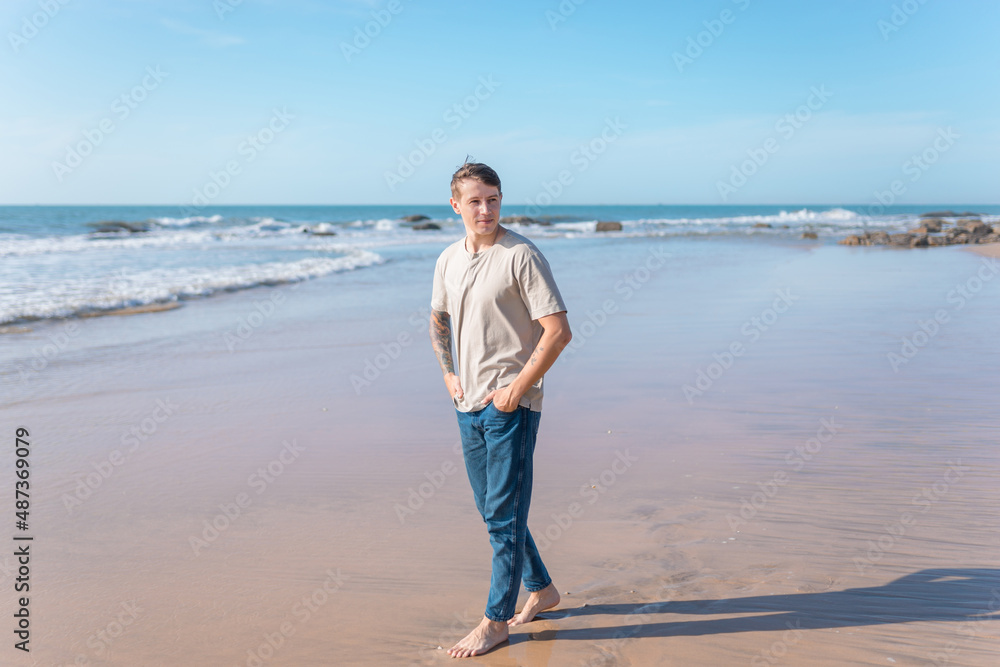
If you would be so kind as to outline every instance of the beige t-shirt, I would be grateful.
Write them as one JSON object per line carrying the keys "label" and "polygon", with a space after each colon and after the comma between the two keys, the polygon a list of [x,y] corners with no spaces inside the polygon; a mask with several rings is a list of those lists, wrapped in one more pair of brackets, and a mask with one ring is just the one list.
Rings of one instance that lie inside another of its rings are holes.
{"label": "beige t-shirt", "polygon": [[[539,318],[567,310],[556,285],[547,261],[530,240],[504,228],[502,234],[493,245],[476,253],[467,251],[464,237],[444,250],[437,261],[434,275],[431,308],[450,314],[455,350],[456,371],[464,391],[463,400],[453,399],[456,408],[463,413],[483,409],[482,401],[488,393],[511,383],[528,362],[543,332]],[[543,391],[540,378],[521,398],[519,404],[535,411],[541,411]]]}

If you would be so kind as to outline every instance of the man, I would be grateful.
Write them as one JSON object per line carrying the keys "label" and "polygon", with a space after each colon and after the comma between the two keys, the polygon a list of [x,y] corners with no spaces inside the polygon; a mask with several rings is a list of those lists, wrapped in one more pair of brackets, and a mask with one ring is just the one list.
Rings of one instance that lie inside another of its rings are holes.
{"label": "man", "polygon": [[[500,226],[501,182],[495,171],[482,163],[466,163],[452,176],[450,205],[463,219],[466,237],[445,249],[437,261],[433,283],[430,336],[456,409],[467,470],[477,508],[487,525],[493,552],[491,588],[484,617],[480,625],[448,651],[453,658],[481,655],[508,638],[508,627],[530,622],[537,613],[556,606],[561,601],[527,527],[532,480],[532,459],[542,404],[542,378],[571,339],[566,310],[546,259],[528,239]],[[522,612],[514,615],[521,579],[530,594]]]}

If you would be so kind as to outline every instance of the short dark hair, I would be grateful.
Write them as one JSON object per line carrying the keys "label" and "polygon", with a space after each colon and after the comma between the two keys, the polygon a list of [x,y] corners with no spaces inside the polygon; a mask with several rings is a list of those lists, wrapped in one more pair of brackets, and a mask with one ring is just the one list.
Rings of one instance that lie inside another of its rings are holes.
{"label": "short dark hair", "polygon": [[478,181],[489,186],[495,186],[500,194],[501,192],[501,182],[497,173],[490,167],[486,164],[466,161],[453,175],[451,182],[451,190],[453,198],[458,199],[460,194],[459,191],[459,185],[463,180],[470,179]]}

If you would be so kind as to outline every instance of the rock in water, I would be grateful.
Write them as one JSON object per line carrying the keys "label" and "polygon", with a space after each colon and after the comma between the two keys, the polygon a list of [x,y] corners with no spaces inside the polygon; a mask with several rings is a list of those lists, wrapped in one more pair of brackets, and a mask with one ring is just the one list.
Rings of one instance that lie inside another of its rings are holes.
{"label": "rock in water", "polygon": [[978,220],[963,219],[958,221],[957,226],[965,229],[973,237],[984,236],[991,233],[992,229],[986,224]]}
{"label": "rock in water", "polygon": [[440,230],[441,228],[438,224],[431,222],[427,222],[423,223],[412,225],[412,229],[417,231],[430,230]]}
{"label": "rock in water", "polygon": [[530,225],[532,224],[537,225],[548,226],[552,223],[535,219],[528,216],[518,215],[516,216],[512,216],[502,217],[499,222],[500,224],[507,225]]}
{"label": "rock in water", "polygon": [[413,215],[409,215],[402,218],[401,219],[403,222],[410,223],[420,222],[426,220],[430,220],[429,216],[418,214]]}
{"label": "rock in water", "polygon": [[938,218],[928,218],[922,220],[921,226],[915,229],[913,233],[936,233],[941,232],[943,224],[942,220]]}
{"label": "rock in water", "polygon": [[[840,245],[858,246],[889,245],[896,247],[919,247],[942,246],[961,244],[975,244],[1000,242],[1000,225],[992,228],[978,219],[959,219],[954,227],[943,228],[947,223],[939,219],[923,219],[923,224],[910,232],[890,235],[883,231],[867,232],[857,235],[850,235],[839,241]],[[943,230],[943,234],[936,234]]]}
{"label": "rock in water", "polygon": [[951,228],[946,231],[944,237],[947,240],[948,244],[964,244],[969,242],[970,238],[968,231],[963,228],[955,227],[956,228]]}
{"label": "rock in water", "polygon": [[601,221],[597,223],[595,231],[599,232],[616,231],[622,231],[622,225],[620,222],[610,221]]}
{"label": "rock in water", "polygon": [[146,222],[107,221],[106,221],[95,223],[89,223],[89,225],[95,227],[94,233],[120,233],[124,232],[131,233],[142,233],[150,230],[150,223]]}
{"label": "rock in water", "polygon": [[890,237],[885,231],[877,231],[873,232],[865,232],[860,235],[851,235],[838,242],[843,245],[859,245],[863,246],[886,245],[890,245]]}

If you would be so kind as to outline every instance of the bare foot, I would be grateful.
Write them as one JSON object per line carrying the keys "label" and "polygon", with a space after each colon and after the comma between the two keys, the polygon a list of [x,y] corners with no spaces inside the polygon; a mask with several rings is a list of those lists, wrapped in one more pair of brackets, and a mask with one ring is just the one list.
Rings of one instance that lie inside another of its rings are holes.
{"label": "bare foot", "polygon": [[492,621],[484,616],[478,627],[471,632],[448,651],[453,658],[463,658],[484,654],[497,645],[508,639],[508,628],[506,622]]}
{"label": "bare foot", "polygon": [[539,591],[531,593],[522,611],[507,622],[511,627],[531,622],[538,613],[552,608],[559,604],[561,598],[554,584],[550,584],[549,586]]}

